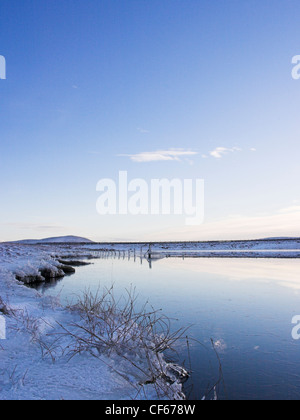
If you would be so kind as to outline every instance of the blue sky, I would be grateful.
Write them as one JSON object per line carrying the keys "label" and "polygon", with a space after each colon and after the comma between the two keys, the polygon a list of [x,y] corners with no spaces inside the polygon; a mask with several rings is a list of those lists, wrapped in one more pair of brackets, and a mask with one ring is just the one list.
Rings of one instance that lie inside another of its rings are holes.
{"label": "blue sky", "polygon": [[[75,234],[98,240],[224,239],[300,235],[300,204],[299,181],[300,132],[299,119],[300,81],[291,79],[292,57],[300,54],[299,0],[84,0],[0,0],[0,54],[7,59],[7,80],[0,80],[0,173],[1,179],[0,240],[9,240]],[[99,216],[96,211],[96,184],[101,177],[117,179],[119,170],[127,170],[130,178],[200,178],[205,180],[205,223],[196,229],[188,229],[180,216]],[[167,154],[175,150],[194,153],[167,160],[155,160],[158,151]],[[145,163],[145,153],[155,157]]]}

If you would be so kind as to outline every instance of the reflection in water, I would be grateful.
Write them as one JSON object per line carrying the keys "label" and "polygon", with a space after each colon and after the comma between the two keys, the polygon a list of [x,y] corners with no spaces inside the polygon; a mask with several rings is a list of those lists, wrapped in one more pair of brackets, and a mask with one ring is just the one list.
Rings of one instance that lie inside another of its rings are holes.
{"label": "reflection in water", "polygon": [[[193,385],[190,398],[201,398],[219,378],[219,364],[211,344],[212,338],[221,361],[227,393],[221,388],[219,398],[240,399],[298,399],[300,395],[300,342],[293,340],[291,336],[293,316],[300,314],[300,260],[254,259],[182,259],[176,258],[155,260],[144,258],[145,253],[124,251],[104,252],[95,260],[93,265],[78,268],[74,276],[64,278],[59,283],[42,286],[44,293],[55,296],[59,293],[62,300],[66,302],[88,288],[92,291],[115,283],[115,292],[121,294],[132,285],[137,289],[141,304],[148,300],[155,309],[163,308],[163,312],[173,319],[174,329],[190,326],[189,337],[189,353],[186,349],[186,340],[183,340],[178,349],[181,360],[191,361],[193,376],[187,386]],[[185,365],[189,368],[189,362]]]}
{"label": "reflection in water", "polygon": [[68,277],[74,276],[74,274],[72,273],[68,273],[64,275],[66,276],[65,277],[61,277],[49,279],[46,281],[42,283],[39,283],[27,284],[26,287],[37,290],[39,293],[43,294],[49,290],[50,289],[56,289],[56,287]]}
{"label": "reflection in water", "polygon": [[[278,284],[282,286],[298,290],[300,289],[300,259],[292,259],[288,260],[280,259],[220,259],[222,260],[210,258],[211,259],[203,259],[199,260],[195,259],[189,259],[185,267],[186,271],[192,271],[200,273],[207,273],[222,276],[235,281],[240,281],[254,279],[262,282],[277,281]],[[181,260],[173,259],[172,261],[172,265],[175,269],[182,266]]]}

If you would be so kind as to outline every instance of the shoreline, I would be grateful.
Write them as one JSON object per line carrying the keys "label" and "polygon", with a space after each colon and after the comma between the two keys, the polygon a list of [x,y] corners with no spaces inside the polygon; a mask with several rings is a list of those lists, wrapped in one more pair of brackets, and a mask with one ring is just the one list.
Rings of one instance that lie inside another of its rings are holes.
{"label": "shoreline", "polygon": [[[43,247],[32,247],[30,252],[27,247],[11,245],[0,248],[0,295],[4,309],[0,308],[0,315],[6,320],[6,339],[0,341],[0,400],[75,400],[80,399],[87,400],[155,399],[159,400],[170,399],[185,400],[182,381],[175,373],[175,366],[165,360],[162,352],[157,354],[148,350],[147,363],[151,363],[151,370],[145,363],[146,358],[140,357],[145,349],[139,348],[139,343],[132,342],[133,355],[124,357],[121,350],[107,354],[98,353],[95,346],[70,356],[70,348],[77,348],[73,338],[78,336],[78,329],[84,320],[75,308],[62,307],[58,298],[52,298],[40,295],[36,290],[26,287],[24,283],[17,280],[17,276],[22,279],[38,277],[42,282],[42,273],[48,273],[53,278],[62,276],[61,265],[57,259],[72,258],[73,262],[79,257],[88,254],[86,249],[81,249],[82,255],[77,248],[69,249],[55,245],[47,250]],[[160,368],[166,375],[157,376],[155,380],[149,375]],[[134,327],[134,321],[126,320],[133,323],[135,335],[126,339],[134,340],[138,327]],[[116,311],[115,316],[117,321],[120,315]],[[131,363],[131,356],[135,362]],[[90,257],[94,255],[91,250]]]}

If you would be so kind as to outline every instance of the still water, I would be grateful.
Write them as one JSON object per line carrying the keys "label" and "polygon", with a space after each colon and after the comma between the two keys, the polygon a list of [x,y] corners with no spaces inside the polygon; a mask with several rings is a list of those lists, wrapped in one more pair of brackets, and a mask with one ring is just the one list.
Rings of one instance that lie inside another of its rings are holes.
{"label": "still water", "polygon": [[[220,378],[218,355],[221,362],[223,376],[219,388],[219,399],[300,399],[300,341],[293,340],[291,333],[293,327],[291,323],[293,316],[300,315],[300,260],[210,259],[164,259],[153,262],[150,270],[147,260],[107,259],[92,259],[92,265],[77,268],[76,274],[51,285],[43,286],[43,293],[57,296],[59,294],[63,302],[76,301],[76,296],[87,289],[96,291],[100,287],[115,285],[116,294],[121,294],[132,285],[136,288],[140,302],[148,301],[156,309],[163,309],[163,313],[173,319],[173,329],[190,326],[188,334],[191,338],[188,352],[185,340],[178,344],[179,362],[192,369],[193,375],[186,385],[186,392],[190,398],[202,398]],[[214,341],[218,356],[212,347],[211,338]]]}

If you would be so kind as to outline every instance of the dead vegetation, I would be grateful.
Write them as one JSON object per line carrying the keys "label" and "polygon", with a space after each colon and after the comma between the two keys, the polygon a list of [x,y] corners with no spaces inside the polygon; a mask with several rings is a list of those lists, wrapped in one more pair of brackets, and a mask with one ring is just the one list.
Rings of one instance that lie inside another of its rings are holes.
{"label": "dead vegetation", "polygon": [[[172,332],[171,325],[171,320],[160,312],[150,308],[147,303],[139,308],[135,290],[127,290],[125,296],[116,300],[113,287],[94,294],[89,291],[85,292],[78,300],[77,304],[68,308],[79,315],[79,321],[68,326],[60,325],[64,336],[69,338],[70,342],[66,350],[70,358],[82,353],[87,352],[109,364],[108,366],[137,389],[136,398],[146,397],[146,386],[151,385],[155,390],[157,399],[185,399],[183,393],[179,391],[181,383],[188,378],[188,372],[174,363],[167,363],[163,355],[165,351],[176,353],[176,343],[185,337],[186,329],[180,329]],[[129,380],[125,368],[123,370],[122,365],[129,367],[134,373],[135,377],[140,379],[136,384]],[[117,366],[107,361],[116,359],[122,361]]]}

